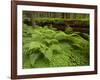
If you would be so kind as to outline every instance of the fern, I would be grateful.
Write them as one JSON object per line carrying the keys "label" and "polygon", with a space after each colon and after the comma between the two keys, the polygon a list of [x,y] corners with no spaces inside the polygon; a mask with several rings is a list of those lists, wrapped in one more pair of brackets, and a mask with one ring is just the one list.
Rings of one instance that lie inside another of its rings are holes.
{"label": "fern", "polygon": [[33,28],[33,27],[25,25],[23,25],[23,68],[32,68],[49,67],[56,67],[73,66],[78,66],[89,65],[89,41],[88,36],[89,38],[88,34],[82,34],[84,35],[83,37],[77,33],[72,31],[72,29],[67,29],[66,31],[68,32],[58,31],[56,29],[48,28],[48,26],[43,27],[37,26]]}

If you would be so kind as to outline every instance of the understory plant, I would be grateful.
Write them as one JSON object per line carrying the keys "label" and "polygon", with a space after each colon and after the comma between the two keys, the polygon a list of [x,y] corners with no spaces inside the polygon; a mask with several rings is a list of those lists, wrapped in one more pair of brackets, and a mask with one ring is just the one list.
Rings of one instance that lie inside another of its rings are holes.
{"label": "understory plant", "polygon": [[57,67],[74,66],[84,66],[89,65],[89,39],[83,37],[85,36],[89,38],[88,34],[83,33],[83,36],[79,35],[79,33],[75,32],[70,28],[69,28],[64,31],[59,31],[54,28],[50,28],[47,26],[42,27],[40,26],[34,26],[36,27],[29,26],[25,24],[23,26],[23,57],[23,68],[36,68],[53,67]]}

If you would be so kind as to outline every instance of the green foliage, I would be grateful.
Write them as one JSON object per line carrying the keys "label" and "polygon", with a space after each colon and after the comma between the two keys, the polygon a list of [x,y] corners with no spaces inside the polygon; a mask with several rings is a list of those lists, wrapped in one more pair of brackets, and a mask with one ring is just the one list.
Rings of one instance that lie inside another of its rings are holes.
{"label": "green foliage", "polygon": [[62,18],[38,18],[34,20],[38,23],[42,23],[40,22],[45,23],[51,23],[60,22],[64,22],[64,19]]}
{"label": "green foliage", "polygon": [[68,34],[73,33],[73,29],[72,28],[68,26],[68,27],[65,28],[65,33],[66,33]]}
{"label": "green foliage", "polygon": [[[49,67],[56,67],[73,66],[78,66],[89,65],[89,40],[82,37],[78,34],[71,31],[73,30],[69,29],[67,31],[68,33],[66,33],[62,31],[57,31],[56,29],[48,28],[47,26],[43,27],[37,26],[33,28],[33,27],[25,25],[23,25],[23,68],[32,68]],[[84,34],[84,36],[88,37],[87,34]],[[70,32],[72,33],[69,34],[69,32]]]}

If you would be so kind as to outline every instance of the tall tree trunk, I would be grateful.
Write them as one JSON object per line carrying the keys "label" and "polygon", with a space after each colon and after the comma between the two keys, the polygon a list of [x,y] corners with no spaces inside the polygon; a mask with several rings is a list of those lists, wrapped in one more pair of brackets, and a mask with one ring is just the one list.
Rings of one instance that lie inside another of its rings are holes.
{"label": "tall tree trunk", "polygon": [[35,27],[36,25],[35,20],[35,16],[36,16],[34,11],[34,15],[32,11],[31,14],[31,15],[32,27]]}

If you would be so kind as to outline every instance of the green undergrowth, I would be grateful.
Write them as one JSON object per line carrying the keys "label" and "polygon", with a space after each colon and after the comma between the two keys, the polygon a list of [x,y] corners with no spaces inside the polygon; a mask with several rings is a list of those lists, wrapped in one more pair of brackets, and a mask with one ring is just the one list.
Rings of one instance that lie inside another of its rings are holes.
{"label": "green undergrowth", "polygon": [[47,26],[43,27],[38,26],[34,27],[28,26],[25,24],[23,26],[23,68],[38,68],[53,67],[57,67],[74,66],[84,66],[89,65],[89,39],[85,38],[87,39],[84,38],[85,35],[87,37],[89,38],[88,34],[84,33],[83,34],[84,36],[82,36],[78,34],[80,33],[75,32],[71,29],[70,28],[65,30],[65,32],[59,30],[59,31],[54,28],[48,28]]}
{"label": "green undergrowth", "polygon": [[48,24],[61,24],[61,23],[66,25],[73,26],[77,25],[81,26],[85,25],[83,26],[89,26],[89,19],[70,19],[56,18],[36,18],[35,21],[37,25],[44,25],[44,26]]}

